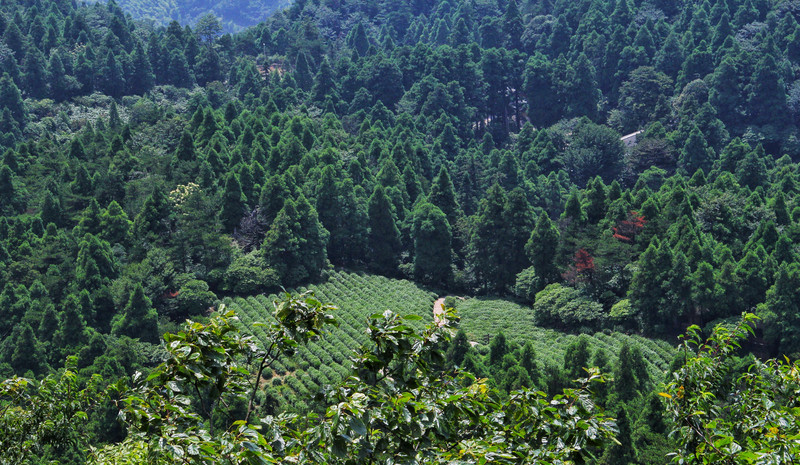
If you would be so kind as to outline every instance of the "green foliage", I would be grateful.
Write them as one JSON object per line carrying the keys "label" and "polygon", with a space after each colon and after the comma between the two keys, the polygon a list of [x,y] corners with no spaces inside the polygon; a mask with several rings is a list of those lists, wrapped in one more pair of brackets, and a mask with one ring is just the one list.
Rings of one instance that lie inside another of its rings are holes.
{"label": "green foliage", "polygon": [[796,453],[796,446],[791,439],[797,429],[797,417],[793,410],[791,399],[787,394],[797,383],[797,366],[789,360],[754,361],[742,372],[737,369],[737,356],[743,339],[754,334],[753,327],[756,317],[745,313],[740,321],[733,324],[716,326],[708,339],[703,338],[697,326],[690,327],[681,346],[685,359],[684,364],[674,374],[670,383],[660,395],[664,397],[669,419],[673,422],[673,431],[678,439],[676,458],[691,463],[722,463],[757,462],[761,460],[783,460]]}
{"label": "green foliage", "polygon": [[[466,333],[469,340],[485,347],[494,335],[502,332],[510,343],[520,345],[530,342],[539,362],[543,366],[563,367],[565,349],[579,337],[576,335],[536,326],[532,309],[506,300],[478,298],[459,302],[458,309],[461,319],[460,326]],[[597,332],[588,339],[590,352],[601,350],[613,355],[618,354],[623,344],[641,347],[645,366],[649,377],[653,379],[661,379],[674,357],[674,348],[667,342],[614,332]]]}
{"label": "green foliage", "polygon": [[382,186],[378,185],[369,200],[368,212],[369,218],[369,230],[368,243],[372,261],[375,265],[376,271],[386,274],[392,275],[396,272],[401,245],[399,231],[395,222],[395,216],[385,192]]}
{"label": "green foliage", "polygon": [[223,197],[222,209],[220,213],[220,219],[222,224],[226,231],[233,231],[239,224],[245,213],[246,205],[246,198],[243,193],[241,184],[238,177],[235,173],[230,173],[226,179]]}
{"label": "green foliage", "polygon": [[583,118],[578,123],[573,132],[571,142],[561,162],[570,175],[573,181],[579,186],[585,185],[591,175],[596,175],[608,181],[617,177],[621,166],[624,149],[619,134],[610,128],[592,123],[588,118]]}
{"label": "green foliage", "polygon": [[451,279],[452,272],[451,265],[452,247],[451,249],[452,238],[450,226],[444,213],[437,207],[430,203],[419,203],[415,209],[413,215],[413,235],[415,239],[414,274],[415,278],[423,282],[434,284],[447,284]]}
{"label": "green foliage", "polygon": [[798,312],[796,308],[798,303],[797,297],[800,290],[800,270],[795,262],[790,265],[783,263],[776,273],[774,285],[767,291],[765,302],[757,307],[758,315],[765,323],[764,336],[766,341],[776,346],[781,353],[789,355],[797,353],[800,348],[800,341],[797,334],[797,319]]}
{"label": "green foliage", "polygon": [[0,419],[1,430],[0,442],[3,452],[2,463],[25,463],[29,460],[41,457],[50,448],[65,455],[84,440],[80,435],[84,430],[87,418],[86,410],[93,408],[102,396],[102,386],[98,377],[92,377],[87,384],[82,382],[75,372],[75,359],[71,359],[66,369],[43,378],[40,380],[14,377],[3,381],[0,385],[0,401],[4,407]]}
{"label": "green foliage", "polygon": [[536,225],[532,232],[528,241],[525,245],[525,251],[531,261],[534,270],[541,280],[540,287],[537,292],[545,285],[555,282],[559,276],[558,269],[555,262],[557,250],[557,246],[560,236],[558,229],[554,226],[548,215],[542,213],[537,220]]}
{"label": "green foliage", "polygon": [[287,200],[266,235],[262,247],[266,263],[275,270],[283,284],[289,286],[316,279],[320,274],[327,262],[326,249],[329,234],[319,222],[315,209],[308,202],[302,195],[296,203],[290,199]]}
{"label": "green foliage", "polygon": [[[436,295],[409,281],[394,280],[375,275],[362,275],[335,271],[325,283],[308,286],[319,298],[337,303],[338,310],[336,314],[339,325],[329,329],[326,336],[306,347],[299,347],[295,360],[280,358],[273,369],[280,374],[289,374],[293,384],[289,391],[294,399],[312,398],[323,386],[336,384],[343,380],[349,366],[349,354],[353,347],[366,343],[365,322],[377,306],[401,314],[411,313],[424,316],[422,322],[433,321],[432,310]],[[226,305],[235,310],[243,325],[244,330],[250,332],[263,344],[269,344],[265,334],[252,324],[258,321],[272,321],[269,316],[272,306],[271,302],[279,297],[259,295],[246,298],[226,299]],[[302,377],[297,368],[305,364],[310,367],[329,366],[330,370],[314,372],[318,386],[312,386],[309,378]],[[286,398],[281,406],[290,411],[298,410],[295,401]]]}
{"label": "green foliage", "polygon": [[455,227],[459,218],[462,214],[460,206],[456,197],[455,189],[447,169],[443,164],[438,175],[433,180],[430,193],[428,196],[428,201],[440,209],[446,216],[451,229]]}
{"label": "green foliage", "polygon": [[176,297],[176,311],[177,315],[188,317],[200,309],[208,309],[213,307],[217,300],[216,295],[210,291],[208,283],[200,280],[190,280],[181,286]]}
{"label": "green foliage", "polygon": [[602,306],[583,295],[579,290],[556,283],[546,286],[543,290],[536,294],[533,310],[536,323],[540,325],[553,325],[563,328],[573,328],[583,326],[591,327],[599,322],[603,316]]}
{"label": "green foliage", "polygon": [[535,299],[535,295],[544,287],[541,277],[536,272],[535,267],[529,267],[518,274],[514,290],[514,294],[518,297],[532,303]]}
{"label": "green foliage", "polygon": [[624,133],[632,132],[655,120],[659,120],[669,112],[668,98],[672,85],[672,80],[665,74],[649,66],[642,66],[631,72],[627,80],[620,87],[620,102],[621,122]]}
{"label": "green foliage", "polygon": [[226,280],[229,289],[239,295],[248,295],[275,290],[280,284],[279,278],[273,269],[269,268],[264,261],[263,257],[255,252],[250,252],[234,259],[226,271]]}
{"label": "green foliage", "polygon": [[[665,347],[609,331],[642,331],[668,340],[690,323],[706,326],[754,308],[762,318],[757,347],[764,355],[795,354],[797,224],[800,88],[792,73],[798,62],[798,25],[786,2],[586,2],[578,6],[560,2],[294,2],[290,8],[267,18],[264,1],[180,2],[8,2],[0,4],[0,278],[5,285],[0,297],[0,371],[44,375],[65,356],[78,354],[81,378],[102,371],[110,380],[154,365],[158,348],[114,334],[128,334],[157,342],[156,319],[168,330],[179,320],[215,305],[217,295],[252,295],[327,278],[331,265],[410,277],[461,293],[514,293],[531,302],[543,291],[534,309],[477,300],[466,301],[459,361],[505,395],[519,387],[539,387],[555,394],[570,382],[563,370],[563,352],[574,338],[535,327],[534,316],[574,332],[607,328],[588,342],[600,365],[612,368],[622,340],[641,347],[650,380],[660,379]],[[322,409],[308,395],[344,378],[345,349],[367,342],[358,325],[335,348],[311,342],[307,358],[276,362],[277,383],[259,396],[259,415]],[[605,386],[599,398],[628,421],[633,450],[592,451],[598,461],[647,461],[668,447],[652,431],[667,431],[632,416],[648,404],[639,382],[631,394]],[[377,293],[387,300],[411,300],[416,312],[429,315],[432,296],[396,282]],[[95,443],[120,441],[109,406],[90,428]],[[238,399],[207,419],[218,432],[245,408]],[[487,365],[488,339],[502,331],[507,339],[507,353]],[[531,336],[541,369],[523,367],[522,338]],[[46,449],[40,461],[80,459]],[[257,17],[264,22],[240,33],[226,34]],[[139,304],[126,310],[137,285],[143,289]],[[145,454],[149,445],[132,441],[130,450]],[[346,301],[363,301],[342,291],[335,294]],[[358,282],[342,287],[358,295]],[[644,130],[623,143],[620,135]],[[149,26],[133,18],[156,18]]]}
{"label": "green foliage", "polygon": [[157,314],[149,298],[144,294],[144,290],[140,283],[130,292],[127,303],[122,311],[113,321],[111,331],[115,335],[123,335],[139,339],[145,342],[155,343],[159,340]]}
{"label": "green foliage", "polygon": [[2,132],[14,132],[12,124],[16,124],[16,130],[18,131],[24,127],[26,118],[26,113],[21,94],[18,87],[7,73],[3,73],[0,83],[0,104],[4,109],[8,109],[11,120],[5,121],[6,127],[4,127]]}
{"label": "green foliage", "polygon": [[575,380],[582,377],[584,368],[588,366],[591,356],[588,345],[588,338],[584,335],[582,335],[567,347],[564,356],[564,369],[566,374],[570,380]]}
{"label": "green foliage", "polygon": [[[328,406],[325,416],[312,415],[312,419],[322,422],[313,428],[315,440],[303,439],[306,422],[292,416],[278,416],[266,424],[270,438],[280,438],[271,443],[249,418],[255,394],[254,390],[243,419],[233,422],[228,430],[212,430],[206,424],[212,406],[244,399],[250,382],[248,371],[236,362],[247,353],[257,359],[256,389],[263,369],[270,367],[278,353],[293,353],[295,347],[318,337],[324,324],[335,321],[326,311],[333,310],[307,294],[275,303],[275,317],[279,322],[269,326],[271,346],[264,351],[235,331],[233,312],[213,318],[207,325],[189,322],[184,332],[166,335],[168,358],[145,379],[138,377],[132,390],[122,390],[122,417],[130,429],[125,441],[93,452],[98,461],[133,460],[145,453],[160,463],[183,457],[200,461],[291,461],[345,463],[350,456],[373,460],[404,457],[415,461],[427,456],[437,460],[488,460],[514,463],[519,456],[571,461],[582,459],[587,449],[601,445],[613,435],[614,422],[592,405],[587,383],[602,379],[592,371],[580,389],[568,390],[552,399],[530,390],[517,391],[506,402],[468,373],[442,374],[433,367],[443,354],[436,349],[437,342],[449,339],[450,324],[432,325],[419,332],[406,323],[411,320],[389,312],[371,315],[368,325],[369,343],[354,350],[352,375],[342,385],[325,396]],[[498,449],[487,439],[499,435],[515,439]],[[199,404],[193,404],[185,393],[200,392]],[[566,439],[562,444],[545,440],[550,434]],[[566,417],[572,420],[567,424],[557,419]],[[425,415],[409,415],[412,409]],[[385,428],[391,428],[393,434],[385,435]]]}

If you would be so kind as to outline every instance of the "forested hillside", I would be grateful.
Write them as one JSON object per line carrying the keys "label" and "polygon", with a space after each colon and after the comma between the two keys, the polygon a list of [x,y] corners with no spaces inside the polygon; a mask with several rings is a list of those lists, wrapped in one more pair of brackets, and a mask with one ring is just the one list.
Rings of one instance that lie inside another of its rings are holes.
{"label": "forested hillside", "polygon": [[[418,340],[446,359],[420,367],[432,387],[439,371],[466,367],[499,391],[495,407],[514,401],[516,388],[536,388],[554,395],[585,374],[582,362],[622,375],[626,381],[600,392],[601,403],[615,417],[625,447],[592,445],[584,450],[597,463],[666,463],[667,431],[685,420],[678,411],[668,425],[652,392],[663,380],[619,334],[659,338],[672,345],[689,324],[709,331],[715,323],[732,323],[745,311],[759,315],[747,349],[762,357],[800,354],[800,171],[800,2],[761,0],[668,1],[652,0],[530,0],[300,1],[235,35],[222,32],[246,24],[228,15],[228,6],[249,20],[261,6],[220,3],[210,10],[187,7],[171,22],[173,3],[82,3],[54,0],[7,0],[0,9],[0,375],[41,378],[68,365],[81,387],[95,374],[110,382],[129,383],[136,372],[154,373],[151,383],[182,376],[178,346],[202,331],[234,331],[242,325],[208,317],[225,301],[241,306],[282,289],[321,284],[345,270],[411,280],[441,295],[486,295],[518,300],[508,317],[528,312],[511,326],[523,337],[495,334],[490,346],[466,355],[480,316],[494,311],[475,300],[464,302],[462,330],[450,343],[433,327]],[[275,378],[247,402],[207,406],[199,389],[191,399],[201,424],[220,428],[243,416],[326,410],[323,400],[269,401],[271,393],[288,391]],[[100,445],[133,440],[132,400],[125,430],[115,419],[121,404],[102,403],[70,441],[33,450],[44,457],[79,463],[91,456],[75,437]],[[523,339],[547,333],[593,334],[619,353],[596,352],[588,337],[571,336],[564,361],[555,356],[539,369],[529,364],[536,350]],[[382,364],[402,355],[413,328],[386,316],[370,324],[395,326]],[[307,313],[292,311],[275,321],[290,325],[289,340],[315,335],[323,320],[314,320],[304,337],[290,321]],[[592,441],[614,431],[600,415]],[[187,316],[210,324],[178,332]],[[282,338],[285,333],[256,333],[263,345]],[[360,319],[396,306],[378,301]],[[426,460],[441,460],[441,433]],[[351,343],[382,344],[384,332]],[[164,332],[177,332],[175,347],[161,343]],[[519,461],[535,453],[516,443]],[[471,383],[455,374],[451,388]],[[501,434],[494,423],[479,434]],[[252,361],[239,345],[229,351]],[[489,444],[465,447],[468,455]],[[748,364],[736,359],[732,374]]]}
{"label": "forested hillside", "polygon": [[[270,14],[289,5],[290,0],[256,0],[252,1],[238,0],[215,1],[201,0],[121,0],[115,3],[125,12],[132,15],[134,19],[152,22],[158,25],[166,25],[173,20],[194,26],[204,15],[211,14],[219,17],[225,32],[235,32],[254,25],[265,20]],[[101,2],[105,0],[88,0],[89,3]]]}

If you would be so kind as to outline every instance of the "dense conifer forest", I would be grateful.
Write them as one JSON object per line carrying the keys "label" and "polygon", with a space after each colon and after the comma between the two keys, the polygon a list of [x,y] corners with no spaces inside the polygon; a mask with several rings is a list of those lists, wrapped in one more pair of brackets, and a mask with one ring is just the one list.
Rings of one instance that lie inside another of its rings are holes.
{"label": "dense conifer forest", "polygon": [[[624,464],[792,462],[800,418],[795,414],[800,330],[800,1],[793,0],[297,0],[266,18],[281,2],[236,2],[3,0],[0,4],[0,379],[0,463],[569,463]],[[493,335],[474,321],[509,322]],[[446,296],[442,316],[433,318],[434,300]]]}
{"label": "dense conifer forest", "polygon": [[[272,13],[289,5],[290,0],[228,0],[211,2],[206,0],[121,0],[116,2],[126,14],[131,14],[135,20],[147,21],[159,25],[166,25],[173,20],[177,21],[183,25],[188,23],[193,27],[202,20],[204,16],[211,15],[217,19],[226,32],[235,32],[262,22]],[[103,1],[101,0],[87,0],[88,3]]]}

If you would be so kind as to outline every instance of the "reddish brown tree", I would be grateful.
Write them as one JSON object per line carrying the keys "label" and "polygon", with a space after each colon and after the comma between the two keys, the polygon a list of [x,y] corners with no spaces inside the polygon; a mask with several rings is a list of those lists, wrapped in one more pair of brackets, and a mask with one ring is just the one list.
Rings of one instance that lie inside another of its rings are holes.
{"label": "reddish brown tree", "polygon": [[613,237],[621,241],[630,243],[634,241],[636,236],[643,230],[646,222],[644,216],[635,211],[630,211],[626,220],[621,221],[618,225],[611,228],[614,232]]}
{"label": "reddish brown tree", "polygon": [[574,258],[575,262],[575,267],[578,273],[581,274],[591,273],[594,272],[595,266],[593,257],[584,249],[579,249],[576,253]]}
{"label": "reddish brown tree", "polygon": [[580,282],[591,282],[594,276],[595,266],[594,259],[588,251],[582,248],[575,252],[573,263],[562,277],[568,283],[574,285]]}

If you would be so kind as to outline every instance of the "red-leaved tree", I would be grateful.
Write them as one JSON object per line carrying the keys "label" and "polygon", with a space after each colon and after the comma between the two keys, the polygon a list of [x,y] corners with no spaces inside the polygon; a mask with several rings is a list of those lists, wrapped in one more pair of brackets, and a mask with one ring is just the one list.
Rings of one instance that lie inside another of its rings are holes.
{"label": "red-leaved tree", "polygon": [[576,253],[574,258],[575,264],[576,269],[579,274],[592,273],[595,269],[594,260],[592,256],[584,249],[579,249]]}
{"label": "red-leaved tree", "polygon": [[613,237],[621,241],[630,243],[634,241],[635,237],[643,230],[646,222],[645,218],[636,211],[630,211],[627,218],[619,223],[619,224],[611,229],[614,231]]}
{"label": "red-leaved tree", "polygon": [[594,259],[588,251],[582,248],[575,252],[573,263],[569,268],[567,272],[562,275],[565,281],[571,284],[575,284],[579,282],[587,282],[591,281],[594,275],[595,267]]}

